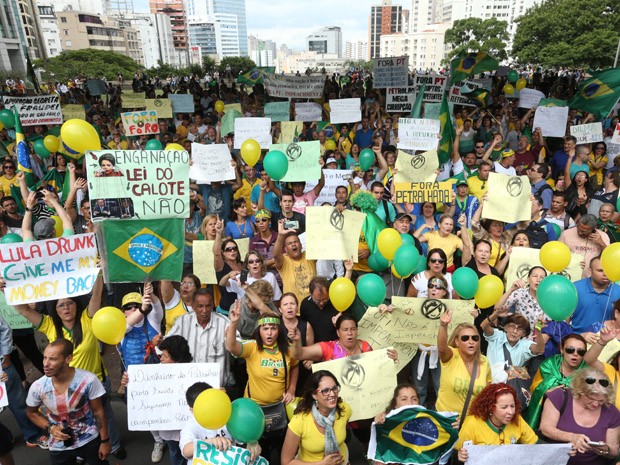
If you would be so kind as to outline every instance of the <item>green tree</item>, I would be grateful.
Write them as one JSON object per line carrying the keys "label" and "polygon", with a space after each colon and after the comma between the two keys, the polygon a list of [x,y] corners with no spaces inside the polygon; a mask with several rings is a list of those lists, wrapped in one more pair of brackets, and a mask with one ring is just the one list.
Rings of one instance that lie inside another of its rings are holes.
{"label": "green tree", "polygon": [[372,70],[374,66],[374,62],[372,60],[368,61],[362,60],[349,60],[345,61],[344,66],[345,67],[347,71],[352,67],[358,69],[367,69]]}
{"label": "green tree", "polygon": [[42,76],[44,80],[66,81],[77,76],[84,76],[88,78],[104,77],[109,80],[116,80],[119,73],[127,77],[133,76],[135,72],[144,69],[141,65],[128,56],[110,51],[91,49],[84,49],[72,51],[64,51],[56,57],[42,60],[37,60],[33,63],[34,67],[42,70]]}
{"label": "green tree", "polygon": [[226,72],[226,68],[230,65],[230,71],[233,77],[237,77],[240,73],[244,73],[256,67],[256,65],[254,61],[247,57],[226,57],[221,60],[218,70],[221,76],[224,76]]}
{"label": "green tree", "polygon": [[507,29],[508,23],[493,17],[485,20],[475,17],[455,21],[452,27],[445,32],[444,43],[452,46],[452,50],[445,61],[449,62],[452,57],[464,50],[468,52],[474,52],[481,51],[486,52],[499,61],[504,60],[508,57],[506,50],[506,46],[509,39],[509,34]]}
{"label": "green tree", "polygon": [[205,55],[202,60],[202,69],[204,73],[212,73],[216,68],[216,62],[211,56],[207,55]]}
{"label": "green tree", "polygon": [[514,39],[512,54],[520,63],[537,63],[547,67],[567,66],[571,67],[588,66],[592,68],[604,67],[612,65],[618,43],[620,27],[620,3],[616,0],[548,0],[529,9],[517,21],[518,25]]}

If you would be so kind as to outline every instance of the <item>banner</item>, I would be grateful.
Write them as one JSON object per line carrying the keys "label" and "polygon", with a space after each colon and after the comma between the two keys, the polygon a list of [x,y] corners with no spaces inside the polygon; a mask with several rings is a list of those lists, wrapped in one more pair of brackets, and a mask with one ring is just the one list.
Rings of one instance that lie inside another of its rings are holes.
{"label": "banner", "polygon": [[511,176],[490,172],[488,179],[488,187],[487,191],[489,194],[487,200],[484,204],[481,217],[485,219],[491,219],[508,223],[515,223],[519,221],[531,221],[531,186],[527,176]]}
{"label": "banner", "polygon": [[264,116],[270,118],[272,122],[290,121],[290,102],[286,101],[287,102],[269,102],[265,104],[264,112]]}
{"label": "banner", "polygon": [[122,109],[145,108],[146,104],[145,99],[145,92],[136,93],[130,92],[123,92],[121,95]]}
{"label": "banner", "polygon": [[86,120],[84,105],[80,104],[65,104],[61,105],[61,109],[63,120],[66,121],[70,119],[79,119]]}
{"label": "banner", "polygon": [[323,108],[320,104],[312,102],[307,103],[295,103],[295,121],[305,121],[309,122],[314,121],[322,121],[322,112]]}
{"label": "banner", "polygon": [[439,140],[440,126],[439,120],[411,118],[399,118],[398,129],[399,127],[399,136],[397,145],[399,149],[418,150],[422,150],[429,151],[437,148]]}
{"label": "banner", "polygon": [[193,272],[200,280],[202,284],[217,284],[218,282],[214,266],[214,256],[213,249],[214,241],[202,240],[196,240],[192,242],[193,264]]}
{"label": "banner", "polygon": [[439,116],[441,112],[441,103],[425,103],[424,106],[424,115],[425,119],[435,119],[439,120],[440,118]]}
{"label": "banner", "polygon": [[572,126],[571,125],[570,130],[571,135],[577,137],[577,144],[588,144],[596,142],[600,142],[604,140],[603,131],[601,122],[592,123]]}
{"label": "banner", "polygon": [[353,257],[354,262],[358,263],[358,245],[362,226],[366,217],[365,213],[345,209],[341,214],[336,208],[327,206],[314,206],[306,208],[306,259],[347,260]]}
{"label": "banner", "polygon": [[169,94],[168,97],[171,102],[172,109],[173,113],[194,113],[194,102],[192,94]]}
{"label": "banner", "polygon": [[158,118],[164,119],[173,117],[171,101],[168,99],[157,98],[155,99],[145,99],[146,110],[151,111],[156,111]]}
{"label": "banner", "polygon": [[538,106],[541,99],[545,98],[545,94],[539,90],[524,88],[519,93],[519,108],[525,108],[530,109]]}
{"label": "banner", "polygon": [[89,195],[91,202],[91,214],[94,222],[109,218],[138,219],[187,218],[189,214],[189,154],[185,151],[147,150],[142,151],[134,150],[103,150],[88,152],[85,157],[88,179]]}
{"label": "banner", "polygon": [[32,323],[16,311],[13,306],[9,305],[6,301],[4,293],[0,293],[0,317],[5,320],[11,329],[29,329],[33,328]]}
{"label": "banner", "polygon": [[362,119],[360,98],[347,98],[345,99],[334,99],[329,101],[330,109],[330,122],[333,124],[358,122]]}
{"label": "banner", "polygon": [[288,170],[282,181],[287,182],[318,181],[321,176],[321,165],[319,164],[320,154],[320,142],[318,140],[306,142],[296,142],[288,144],[275,144],[271,145],[270,150],[278,150],[284,153],[288,160]]}
{"label": "banner", "polygon": [[37,241],[18,243],[0,244],[0,262],[2,277],[6,283],[5,294],[6,300],[10,305],[25,304],[83,295],[90,293],[100,270],[97,263],[97,244],[93,233]]}
{"label": "banner", "polygon": [[216,388],[220,388],[220,363],[171,363],[169,364],[154,364],[130,365],[126,368],[128,373],[127,396],[127,422],[129,431],[166,431],[182,429],[194,417],[186,403],[185,391],[196,382],[205,382]]}
{"label": "banner", "polygon": [[321,75],[317,76],[301,76],[266,74],[264,77],[264,83],[267,94],[271,97],[276,98],[322,98],[325,81],[325,77]]}
{"label": "banner", "polygon": [[351,421],[371,418],[384,410],[392,398],[394,389],[397,384],[397,365],[387,357],[387,349],[381,349],[335,360],[312,364],[312,371],[326,370],[332,373],[337,379],[341,387],[339,395],[343,400],[349,404],[352,410]]}
{"label": "banner", "polygon": [[90,94],[93,96],[98,96],[103,95],[107,93],[107,87],[106,82],[100,79],[90,79],[86,81],[86,85]]}
{"label": "banner", "polygon": [[399,150],[395,165],[397,172],[394,177],[394,183],[430,182],[434,183],[437,176],[436,171],[439,166],[439,164],[436,150],[425,152],[421,154],[410,155],[402,150]]}
{"label": "banner", "polygon": [[[321,205],[324,203],[335,204],[336,200],[335,194],[337,187],[342,186],[348,187],[349,185],[348,179],[353,175],[353,170],[327,169],[323,169],[323,174],[325,182],[324,186],[319,195],[315,201],[315,205]],[[318,178],[314,180],[306,182],[306,186],[304,192],[307,192],[315,187],[318,183]]]}
{"label": "banner", "polygon": [[525,464],[530,465],[566,465],[570,458],[571,444],[543,444],[530,445],[522,444],[505,444],[500,446],[472,445],[465,446],[468,453],[468,459],[464,465],[521,465]]}
{"label": "banner", "polygon": [[159,134],[158,116],[156,111],[150,110],[145,110],[143,111],[138,111],[122,113],[121,116],[122,122],[127,136],[133,136]]}
{"label": "banner", "polygon": [[408,84],[408,76],[409,70],[408,63],[409,59],[408,55],[403,57],[374,58],[373,79],[373,87],[376,89],[394,87],[406,87]]}
{"label": "banner", "polygon": [[[513,285],[515,281],[520,280],[527,282],[529,272],[532,267],[538,266],[543,267],[539,257],[540,253],[540,249],[529,248],[525,247],[512,247],[512,251],[505,275],[506,289],[508,289]],[[584,260],[583,255],[572,253],[570,262],[568,267],[560,273],[573,282],[580,280],[582,276],[582,269],[581,264]]]}
{"label": "banner", "polygon": [[270,132],[271,128],[271,121],[269,118],[247,117],[243,117],[234,119],[234,135],[235,133],[234,146],[235,149],[240,149],[243,142],[248,139],[254,139],[259,143],[262,149],[269,149],[272,142],[272,137]]}
{"label": "banner", "polygon": [[423,182],[401,183],[395,183],[395,189],[396,203],[420,203],[424,202],[443,203],[451,203],[454,190],[455,179],[441,182]]}
{"label": "banner", "polygon": [[62,124],[63,118],[58,95],[44,95],[40,96],[17,97],[3,96],[2,99],[4,106],[12,111],[14,105],[20,118],[22,127],[23,126]]}
{"label": "banner", "polygon": [[278,142],[281,144],[289,144],[293,142],[298,142],[299,136],[303,129],[303,122],[294,121],[292,122],[281,122],[281,134]]}
{"label": "banner", "polygon": [[544,137],[564,137],[566,133],[566,128],[569,108],[556,106],[552,107],[539,106],[535,112],[533,127],[536,128],[540,128]]}
{"label": "banner", "polygon": [[470,99],[466,97],[461,95],[461,89],[465,87],[472,91],[479,88],[485,88],[484,83],[473,80],[468,80],[464,81],[457,82],[450,87],[449,96],[448,102],[455,105],[468,106],[476,106],[474,102]]}
{"label": "banner", "polygon": [[232,158],[227,144],[210,144],[206,145],[202,144],[192,143],[191,150],[191,154],[192,163],[189,169],[189,178],[200,184],[211,184],[209,183],[235,179],[235,170],[231,164]]}
{"label": "banner", "polygon": [[218,450],[215,446],[207,442],[198,439],[194,444],[194,456],[190,465],[269,465],[268,460],[260,456],[253,461],[250,460],[251,454],[249,450],[236,446],[232,446],[225,451]]}

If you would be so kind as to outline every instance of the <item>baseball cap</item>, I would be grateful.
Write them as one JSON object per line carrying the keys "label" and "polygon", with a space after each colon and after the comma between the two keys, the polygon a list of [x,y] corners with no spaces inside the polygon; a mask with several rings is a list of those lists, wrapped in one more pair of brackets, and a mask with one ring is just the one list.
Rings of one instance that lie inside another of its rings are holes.
{"label": "baseball cap", "polygon": [[56,224],[54,220],[50,218],[43,218],[36,223],[33,229],[33,232],[36,239],[40,240],[54,238],[56,234],[55,233],[55,226]]}
{"label": "baseball cap", "polygon": [[122,304],[121,307],[123,307],[131,303],[135,303],[141,305],[142,303],[142,297],[140,293],[136,292],[132,292],[125,295],[122,300]]}
{"label": "baseball cap", "polygon": [[395,217],[395,221],[396,221],[403,218],[407,218],[411,221],[413,221],[412,217],[409,214],[405,213],[398,213]]}
{"label": "baseball cap", "polygon": [[261,209],[257,211],[255,215],[255,219],[270,218],[271,218],[271,214],[269,210],[265,209]]}
{"label": "baseball cap", "polygon": [[334,163],[338,163],[336,159],[332,157],[331,157],[327,159],[325,164],[328,165],[326,164]]}
{"label": "baseball cap", "polygon": [[463,185],[468,186],[468,184],[466,180],[462,179],[459,179],[455,184],[456,187],[458,188],[458,187]]}

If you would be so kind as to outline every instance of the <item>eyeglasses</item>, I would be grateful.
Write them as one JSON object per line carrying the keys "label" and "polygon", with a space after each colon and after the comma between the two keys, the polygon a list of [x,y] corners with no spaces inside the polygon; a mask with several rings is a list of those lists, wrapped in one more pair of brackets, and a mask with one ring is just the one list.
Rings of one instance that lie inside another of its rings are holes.
{"label": "eyeglasses", "polygon": [[269,219],[267,218],[260,218],[262,219],[257,219],[255,220],[257,224],[258,223],[265,222],[269,222]]}
{"label": "eyeglasses", "polygon": [[504,329],[509,330],[515,330],[521,333],[525,333],[525,330],[521,327],[514,323],[511,323],[504,325]]}
{"label": "eyeglasses", "polygon": [[428,287],[429,291],[431,289],[440,289],[445,290],[445,288],[443,286],[439,285],[429,284]]}
{"label": "eyeglasses", "polygon": [[462,342],[467,342],[471,338],[474,342],[478,342],[480,340],[480,336],[478,335],[461,335],[459,337]]}
{"label": "eyeglasses", "polygon": [[319,390],[315,391],[320,393],[324,396],[330,395],[329,394],[330,392],[334,394],[338,394],[340,390],[340,388],[339,386],[335,386],[331,388],[326,388]]}
{"label": "eyeglasses", "polygon": [[224,247],[224,252],[227,252],[238,251],[238,248],[236,247],[226,247],[225,249]]}
{"label": "eyeglasses", "polygon": [[68,308],[72,306],[76,305],[74,301],[70,300],[69,300],[62,303],[58,303],[56,306],[56,308]]}
{"label": "eyeglasses", "polygon": [[577,349],[577,348],[570,346],[565,348],[564,347],[564,352],[566,352],[568,354],[573,354],[576,352],[579,356],[583,357],[586,353],[586,349],[582,348]]}
{"label": "eyeglasses", "polygon": [[435,259],[431,258],[430,260],[429,258],[430,263],[437,264],[443,264],[447,261],[443,259]]}
{"label": "eyeglasses", "polygon": [[137,309],[141,308],[141,305],[137,303],[131,303],[122,307],[123,311],[134,310],[132,309]]}
{"label": "eyeglasses", "polygon": [[7,165],[3,166],[3,169],[13,169],[14,171],[15,167],[16,166],[11,165]]}
{"label": "eyeglasses", "polygon": [[261,262],[262,261],[258,259],[254,259],[252,260],[248,260],[248,264],[260,264]]}
{"label": "eyeglasses", "polygon": [[187,281],[185,282],[181,282],[180,285],[182,287],[193,287],[197,285],[192,281]]}
{"label": "eyeglasses", "polygon": [[585,382],[590,385],[594,385],[597,381],[602,387],[607,388],[610,384],[609,380],[605,379],[598,379],[590,377],[586,377],[588,378],[585,378]]}

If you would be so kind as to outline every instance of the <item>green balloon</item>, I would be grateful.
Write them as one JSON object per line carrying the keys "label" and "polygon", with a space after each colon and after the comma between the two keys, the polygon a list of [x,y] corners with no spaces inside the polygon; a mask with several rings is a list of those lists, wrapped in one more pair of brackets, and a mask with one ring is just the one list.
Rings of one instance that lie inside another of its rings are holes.
{"label": "green balloon", "polygon": [[0,110],[0,120],[3,124],[5,127],[9,129],[14,128],[15,124],[15,117],[14,113],[10,110],[5,108],[5,109]]}
{"label": "green balloon", "polygon": [[414,271],[414,275],[422,272],[426,270],[427,268],[427,263],[426,258],[422,255],[420,255],[417,265]]}
{"label": "green balloon", "polygon": [[556,274],[545,277],[537,287],[536,297],[541,308],[553,321],[563,321],[571,315],[577,306],[578,296],[577,291],[573,283],[567,278],[562,275]]}
{"label": "green balloon", "polygon": [[371,254],[368,259],[368,264],[371,269],[378,272],[385,271],[390,265],[389,261],[387,260],[377,251]]}
{"label": "green balloon", "polygon": [[49,135],[53,135],[57,137],[61,136],[60,135],[60,130],[61,130],[60,126],[56,126],[49,129],[48,132]]}
{"label": "green balloon", "polygon": [[33,144],[35,153],[42,158],[45,159],[49,158],[51,154],[44,144],[44,139],[36,139]]}
{"label": "green balloon", "polygon": [[405,233],[401,233],[402,242],[403,246],[405,244],[414,245],[415,247],[415,242],[413,237],[411,234]]}
{"label": "green balloon", "polygon": [[13,233],[8,233],[0,239],[0,244],[17,243],[22,242],[22,237],[17,234]]}
{"label": "green balloon", "polygon": [[395,269],[400,276],[408,276],[412,274],[418,263],[419,253],[416,247],[411,244],[403,244],[396,251],[393,262]]}
{"label": "green balloon", "polygon": [[386,295],[386,287],[385,283],[381,277],[373,273],[369,273],[362,276],[357,283],[357,293],[361,300],[368,306],[378,306],[384,302]]}
{"label": "green balloon", "polygon": [[373,151],[369,148],[365,148],[360,152],[359,157],[359,161],[360,167],[362,171],[366,171],[370,169],[374,165],[375,161],[375,155]]}
{"label": "green balloon", "polygon": [[519,75],[517,71],[516,70],[512,70],[508,72],[507,77],[509,82],[513,84],[519,79]]}
{"label": "green balloon", "polygon": [[288,170],[288,160],[285,154],[278,150],[273,150],[268,152],[263,161],[263,166],[270,178],[276,181],[281,180],[286,174]]}
{"label": "green balloon", "polygon": [[148,150],[162,150],[163,147],[160,141],[156,139],[152,139],[146,142],[145,149]]}
{"label": "green balloon", "polygon": [[263,411],[256,402],[248,398],[240,398],[232,402],[232,410],[231,415],[226,425],[227,430],[236,441],[242,443],[247,443],[256,442],[263,434],[265,423],[265,419]]}
{"label": "green balloon", "polygon": [[479,280],[477,275],[473,269],[466,267],[460,267],[452,274],[452,286],[459,296],[464,299],[472,299],[475,295],[478,289]]}

